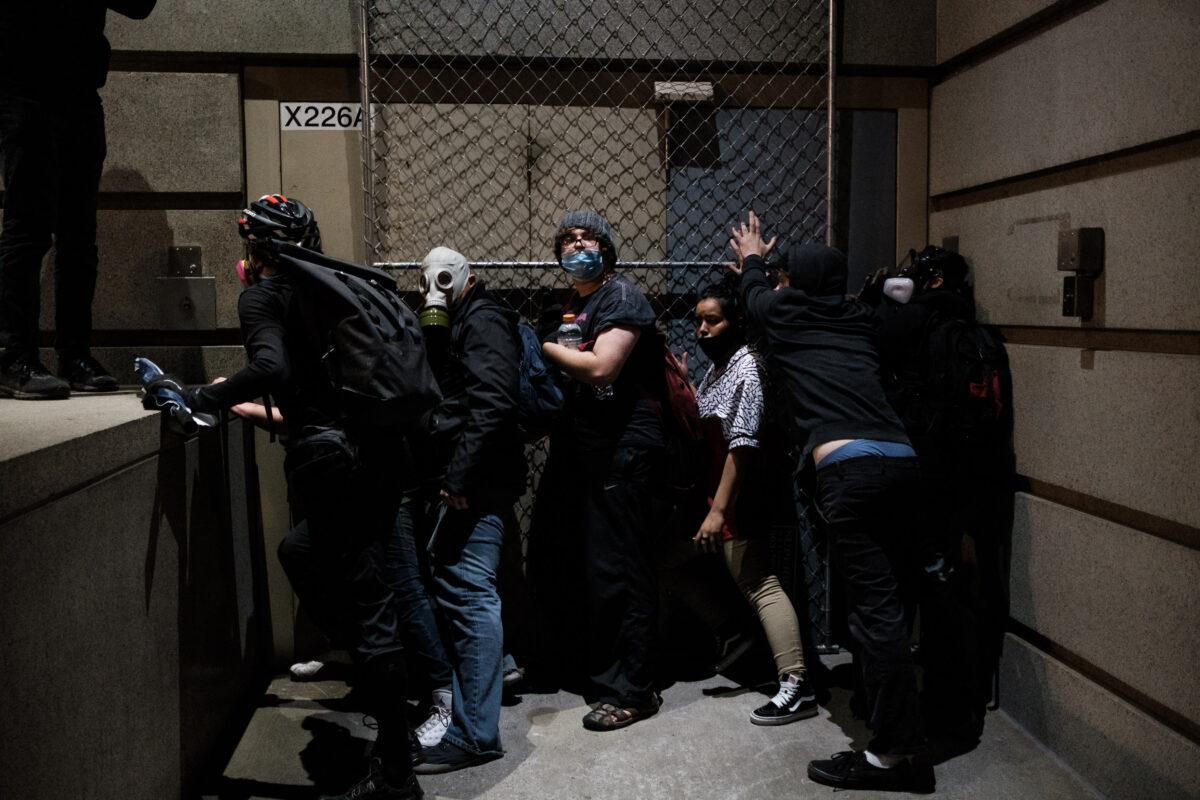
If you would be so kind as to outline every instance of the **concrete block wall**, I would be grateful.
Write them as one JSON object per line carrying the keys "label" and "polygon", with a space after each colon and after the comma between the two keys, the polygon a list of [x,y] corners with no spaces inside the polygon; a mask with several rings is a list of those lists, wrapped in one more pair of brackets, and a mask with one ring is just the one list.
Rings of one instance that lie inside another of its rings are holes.
{"label": "concrete block wall", "polygon": [[[1200,216],[1200,105],[1194,88],[1200,78],[1200,6],[1187,0],[1056,3],[1034,0],[985,3],[939,0],[937,11],[937,72],[930,99],[930,242],[952,239],[972,266],[981,317],[1007,334],[1014,378],[1017,468],[1025,491],[1018,494],[1012,546],[1011,623],[1001,673],[1001,707],[1108,797],[1168,798],[1200,796],[1200,695],[1193,668],[1200,649],[1200,513],[1194,496],[1200,469],[1193,452],[1200,435],[1200,281],[1196,219]],[[1056,268],[1059,229],[1098,226],[1105,230],[1105,264],[1091,321],[1061,316],[1062,275]]]}
{"label": "concrete block wall", "polygon": [[0,796],[8,798],[180,798],[198,795],[202,776],[236,741],[247,703],[257,696],[271,644],[264,598],[266,583],[252,434],[240,421],[186,441],[163,433],[159,414],[143,411],[134,396],[122,395],[69,399],[50,412],[40,404],[0,400],[6,434],[0,448],[0,664],[7,686],[0,699]]}

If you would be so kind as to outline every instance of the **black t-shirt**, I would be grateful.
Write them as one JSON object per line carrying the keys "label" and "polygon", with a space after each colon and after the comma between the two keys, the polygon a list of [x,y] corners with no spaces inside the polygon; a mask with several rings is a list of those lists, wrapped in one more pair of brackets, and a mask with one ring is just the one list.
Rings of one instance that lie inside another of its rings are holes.
{"label": "black t-shirt", "polygon": [[577,381],[569,381],[563,433],[573,438],[575,444],[582,450],[605,450],[620,446],[663,447],[664,442],[659,403],[656,399],[657,388],[662,382],[662,354],[656,333],[654,312],[643,293],[624,276],[616,274],[589,296],[581,298],[574,293],[563,308],[564,313],[574,313],[581,330],[585,349],[590,348],[601,333],[617,326],[639,330],[641,334],[615,382],[609,387],[597,387]]}

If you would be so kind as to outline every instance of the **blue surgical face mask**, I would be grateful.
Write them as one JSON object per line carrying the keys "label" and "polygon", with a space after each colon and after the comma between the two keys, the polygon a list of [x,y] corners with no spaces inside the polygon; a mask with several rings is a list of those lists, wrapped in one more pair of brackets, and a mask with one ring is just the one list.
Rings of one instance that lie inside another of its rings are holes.
{"label": "blue surgical face mask", "polygon": [[601,253],[596,250],[580,250],[564,255],[560,261],[563,268],[574,280],[586,282],[595,281],[603,274],[604,266]]}

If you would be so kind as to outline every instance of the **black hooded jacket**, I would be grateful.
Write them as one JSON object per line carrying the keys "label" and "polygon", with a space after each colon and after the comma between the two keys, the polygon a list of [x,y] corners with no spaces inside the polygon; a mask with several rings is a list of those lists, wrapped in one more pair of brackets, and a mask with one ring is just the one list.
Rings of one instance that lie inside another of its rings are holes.
{"label": "black hooded jacket", "polygon": [[436,352],[438,345],[430,341],[430,360],[444,398],[431,417],[427,436],[417,448],[429,478],[441,477],[441,487],[452,494],[476,498],[487,495],[519,496],[525,489],[526,468],[523,445],[518,428],[519,371],[522,351],[515,313],[501,306],[479,281],[452,310],[450,340],[444,352]]}
{"label": "black hooded jacket", "polygon": [[787,271],[791,286],[774,291],[766,279],[764,259],[754,256],[746,258],[740,285],[748,325],[765,341],[768,370],[786,402],[792,428],[800,438],[805,458],[819,445],[834,440],[860,438],[902,443],[909,442],[899,419],[886,400],[880,379],[879,358],[876,349],[877,323],[872,309],[861,302],[845,299],[847,271],[844,255],[823,245],[804,245],[789,252]]}

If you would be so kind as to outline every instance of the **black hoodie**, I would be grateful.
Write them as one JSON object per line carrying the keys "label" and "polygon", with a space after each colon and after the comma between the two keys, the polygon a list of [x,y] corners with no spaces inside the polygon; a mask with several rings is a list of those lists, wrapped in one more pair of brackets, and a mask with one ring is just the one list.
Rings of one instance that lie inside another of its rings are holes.
{"label": "black hoodie", "polygon": [[770,378],[781,388],[794,431],[800,436],[805,458],[820,444],[839,439],[867,439],[903,443],[909,442],[899,419],[886,400],[880,380],[879,359],[875,345],[877,325],[872,309],[856,300],[845,300],[847,270],[844,256],[836,250],[820,245],[803,245],[789,253],[787,270],[790,286],[774,292],[766,279],[763,259],[754,255],[746,259],[740,284],[748,325],[764,338]]}

